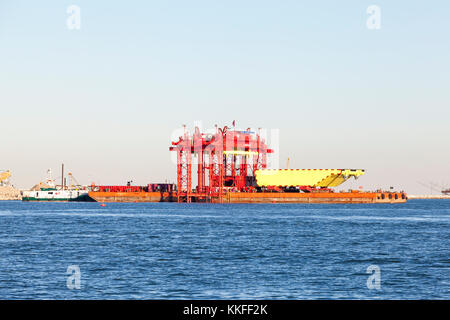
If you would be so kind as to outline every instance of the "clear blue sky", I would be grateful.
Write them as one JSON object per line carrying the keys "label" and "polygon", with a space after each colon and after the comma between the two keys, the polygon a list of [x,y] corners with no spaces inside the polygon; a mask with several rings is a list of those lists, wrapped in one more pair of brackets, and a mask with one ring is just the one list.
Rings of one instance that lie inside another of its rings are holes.
{"label": "clear blue sky", "polygon": [[[230,124],[234,119],[241,128],[255,127],[280,129],[280,161],[283,168],[287,157],[291,157],[291,168],[366,168],[367,175],[354,184],[370,188],[393,186],[414,193],[430,193],[416,181],[450,184],[450,5],[448,1],[211,1],[44,1],[1,0],[0,5],[0,106],[1,110],[0,169],[12,169],[15,185],[28,188],[45,177],[47,167],[58,171],[62,160],[81,183],[124,184],[129,178],[140,184],[175,179],[176,172],[168,150],[171,133],[182,124],[193,125],[194,121],[202,121],[204,127]],[[381,7],[381,30],[368,30],[366,8],[373,4]],[[66,24],[70,4],[81,7],[81,30],[69,30]]]}

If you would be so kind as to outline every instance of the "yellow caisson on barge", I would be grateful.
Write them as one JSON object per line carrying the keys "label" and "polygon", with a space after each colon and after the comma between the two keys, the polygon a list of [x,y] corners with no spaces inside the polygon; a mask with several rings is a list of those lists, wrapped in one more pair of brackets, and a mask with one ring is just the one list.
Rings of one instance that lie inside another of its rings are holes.
{"label": "yellow caisson on barge", "polygon": [[361,176],[364,175],[365,171],[360,169],[283,169],[279,170],[269,169],[264,169],[255,171],[256,181],[259,186],[268,187],[273,186],[284,187],[295,186],[293,187],[302,186],[321,188],[337,187],[352,177],[356,179]]}

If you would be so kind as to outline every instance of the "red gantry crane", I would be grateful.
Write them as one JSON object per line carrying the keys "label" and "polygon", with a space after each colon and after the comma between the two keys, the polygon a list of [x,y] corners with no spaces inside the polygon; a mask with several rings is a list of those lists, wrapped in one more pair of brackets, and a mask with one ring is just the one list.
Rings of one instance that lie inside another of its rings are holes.
{"label": "red gantry crane", "polygon": [[[235,129],[233,124],[233,130],[227,127],[221,128],[216,128],[215,133],[202,133],[196,126],[192,135],[185,129],[183,136],[179,137],[179,141],[173,141],[170,150],[177,152],[177,186],[178,202],[222,202],[228,192],[248,192],[256,187],[255,170],[267,168],[267,154],[274,151],[268,148],[265,139],[261,138],[260,132],[256,133],[248,129],[244,131]],[[197,187],[192,189],[192,169],[193,159],[197,159]]]}

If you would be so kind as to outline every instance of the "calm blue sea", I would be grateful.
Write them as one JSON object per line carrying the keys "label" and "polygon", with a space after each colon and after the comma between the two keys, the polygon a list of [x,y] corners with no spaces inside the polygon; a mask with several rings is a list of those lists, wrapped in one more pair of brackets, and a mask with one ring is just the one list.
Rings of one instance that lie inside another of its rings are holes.
{"label": "calm blue sea", "polygon": [[[0,200],[0,299],[321,299],[450,299],[450,200],[411,200],[406,204],[347,205],[293,204],[188,204],[166,203],[140,204],[108,204],[104,208],[98,203],[26,203]],[[370,275],[380,277],[379,289],[366,285]],[[380,274],[366,273],[369,266],[379,267]],[[79,266],[80,273],[66,273],[69,266]],[[73,289],[74,280],[79,275],[81,289]]]}

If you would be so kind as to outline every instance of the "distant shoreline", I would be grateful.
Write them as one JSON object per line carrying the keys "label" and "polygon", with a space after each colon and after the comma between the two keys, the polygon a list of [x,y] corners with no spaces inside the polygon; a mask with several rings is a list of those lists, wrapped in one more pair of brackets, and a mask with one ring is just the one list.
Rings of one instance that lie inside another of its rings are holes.
{"label": "distant shoreline", "polygon": [[408,199],[450,199],[450,195],[408,195]]}
{"label": "distant shoreline", "polygon": [[0,200],[22,200],[21,191],[11,186],[0,186]]}

